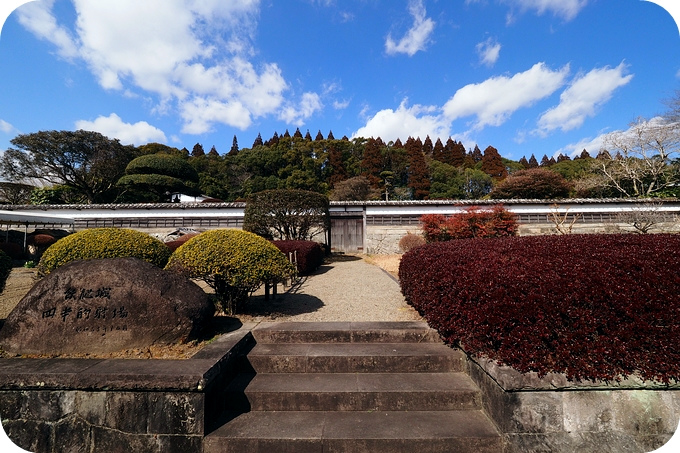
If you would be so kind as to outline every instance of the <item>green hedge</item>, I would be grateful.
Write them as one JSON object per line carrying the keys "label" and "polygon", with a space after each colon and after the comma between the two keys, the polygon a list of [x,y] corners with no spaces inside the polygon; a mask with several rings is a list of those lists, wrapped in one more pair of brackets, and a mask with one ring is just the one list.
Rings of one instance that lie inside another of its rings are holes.
{"label": "green hedge", "polygon": [[72,261],[79,260],[128,257],[136,257],[160,267],[165,266],[171,254],[171,250],[160,241],[147,234],[135,230],[115,228],[100,228],[86,230],[73,234],[59,240],[48,248],[42,256],[38,266],[38,273],[40,277],[48,274],[55,269]]}

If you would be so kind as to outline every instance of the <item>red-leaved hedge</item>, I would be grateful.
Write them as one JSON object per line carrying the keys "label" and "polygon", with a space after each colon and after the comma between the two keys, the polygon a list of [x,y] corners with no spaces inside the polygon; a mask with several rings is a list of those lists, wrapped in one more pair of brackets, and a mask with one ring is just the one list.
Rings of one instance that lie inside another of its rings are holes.
{"label": "red-leaved hedge", "polygon": [[272,243],[288,257],[291,253],[297,252],[295,254],[297,261],[297,269],[299,275],[308,275],[312,273],[323,263],[324,255],[323,249],[319,243],[313,241],[297,240],[279,240]]}
{"label": "red-leaved hedge", "polygon": [[680,235],[654,235],[573,235],[471,239],[424,245],[402,256],[399,275],[404,296],[450,344],[462,346],[469,354],[485,356],[524,372],[535,371],[542,375],[549,372],[562,372],[570,379],[617,380],[635,373],[645,380],[680,381]]}
{"label": "red-leaved hedge", "polygon": [[488,210],[474,206],[467,208],[463,212],[447,216],[440,214],[428,214],[421,216],[420,220],[424,236],[427,242],[439,242],[457,239],[514,236],[518,228],[517,218],[515,214],[507,210],[501,205],[497,205]]}

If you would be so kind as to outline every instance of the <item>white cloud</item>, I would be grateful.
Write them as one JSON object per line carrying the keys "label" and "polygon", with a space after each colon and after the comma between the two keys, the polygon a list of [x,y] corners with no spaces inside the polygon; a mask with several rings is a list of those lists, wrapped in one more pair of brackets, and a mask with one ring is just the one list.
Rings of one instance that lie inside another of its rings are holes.
{"label": "white cloud", "polygon": [[16,128],[9,123],[1,119],[0,120],[0,131],[6,134],[11,134],[17,132]]}
{"label": "white cloud", "polygon": [[427,13],[422,0],[410,0],[409,7],[410,14],[413,16],[414,21],[413,25],[406,34],[397,43],[393,40],[391,34],[386,37],[385,48],[388,55],[393,55],[401,53],[412,56],[419,51],[424,50],[435,27],[435,22],[426,16]]}
{"label": "white cloud", "polygon": [[93,121],[80,120],[75,123],[76,129],[98,132],[112,139],[119,139],[121,143],[125,144],[142,145],[151,142],[158,142],[165,143],[167,140],[165,134],[159,129],[143,121],[132,124],[126,123],[116,114],[112,113],[108,117],[100,116]]}
{"label": "white cloud", "polygon": [[319,94],[308,92],[303,94],[301,101],[298,105],[289,105],[282,110],[279,115],[279,119],[293,125],[300,126],[304,124],[305,120],[312,116],[315,112],[320,110],[324,107]]}
{"label": "white cloud", "polygon": [[447,139],[450,135],[450,123],[440,115],[435,113],[440,109],[432,106],[425,106],[415,105],[408,108],[406,99],[399,106],[396,111],[391,109],[385,109],[378,112],[367,121],[366,125],[355,132],[352,137],[380,137],[386,141],[393,141],[399,138],[404,140],[410,136],[424,138],[429,135],[434,140],[438,138]]}
{"label": "white cloud", "polygon": [[560,96],[560,104],[544,113],[539,119],[537,133],[544,135],[556,129],[567,131],[580,127],[588,117],[593,117],[601,106],[610,100],[616,89],[629,83],[634,75],[624,75],[628,67],[622,62],[618,67],[614,68],[607,67],[595,69],[584,75],[578,76]]}
{"label": "white cloud", "polygon": [[474,129],[480,129],[487,125],[500,126],[518,109],[528,107],[540,100],[551,95],[564,84],[569,71],[568,65],[556,71],[551,70],[543,63],[538,63],[530,69],[510,77],[504,76],[494,77],[480,83],[468,85],[458,90],[455,94],[443,107],[444,114],[450,121],[467,116],[475,115]]}
{"label": "white cloud", "polygon": [[572,157],[576,157],[580,155],[584,149],[588,152],[591,157],[596,157],[603,145],[605,134],[592,138],[585,138],[576,143],[569,144],[557,150],[553,153],[553,157],[556,157],[562,154]]}
{"label": "white cloud", "polygon": [[17,10],[17,16],[19,23],[39,38],[53,43],[57,48],[58,54],[64,58],[70,59],[79,56],[78,47],[71,34],[67,29],[58,25],[56,19],[50,12],[55,0],[41,0],[43,1],[31,2]]}
{"label": "white cloud", "polygon": [[[52,12],[53,0],[49,0],[24,14],[23,25],[35,35],[53,42],[61,55],[84,60],[103,88],[120,91],[123,96],[142,91],[144,97],[153,96],[157,104],[152,111],[166,113],[176,110],[183,121],[183,130],[187,133],[201,133],[212,129],[216,122],[243,129],[249,126],[255,118],[270,115],[282,115],[290,110],[284,103],[284,95],[290,88],[276,63],[257,63],[250,61],[254,53],[251,43],[255,32],[260,0],[197,0],[189,2],[182,0],[121,0],[111,1],[73,0],[77,16],[75,28],[71,31],[58,23]],[[305,118],[309,109],[309,99],[302,98],[298,118]]]}
{"label": "white cloud", "polygon": [[539,15],[549,12],[555,15],[563,18],[568,21],[576,17],[581,10],[587,5],[588,0],[503,0],[504,2],[519,7],[522,11],[533,10]]}
{"label": "white cloud", "polygon": [[491,67],[496,63],[500,55],[501,45],[496,40],[492,38],[488,38],[488,39],[476,45],[476,50],[479,56],[480,63],[486,66]]}

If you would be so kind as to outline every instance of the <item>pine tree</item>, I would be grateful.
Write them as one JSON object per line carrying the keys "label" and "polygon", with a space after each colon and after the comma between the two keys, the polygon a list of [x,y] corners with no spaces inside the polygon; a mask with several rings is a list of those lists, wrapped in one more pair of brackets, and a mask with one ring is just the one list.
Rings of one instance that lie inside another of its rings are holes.
{"label": "pine tree", "polygon": [[588,153],[586,149],[584,149],[580,155],[579,157],[582,159],[586,159],[591,158],[590,154]]}
{"label": "pine tree", "polygon": [[327,140],[335,140],[334,136],[333,135],[332,131],[329,131],[329,133],[327,137]]}
{"label": "pine tree", "polygon": [[497,149],[491,146],[488,146],[483,153],[481,168],[482,171],[492,177],[496,181],[504,180],[508,174],[507,169]]}
{"label": "pine tree", "polygon": [[205,153],[203,147],[200,143],[196,143],[193,148],[191,153],[192,157],[201,157],[205,155]]}
{"label": "pine tree", "polygon": [[252,148],[254,148],[259,146],[263,146],[264,144],[260,133],[259,132],[256,138],[253,143]]}
{"label": "pine tree", "polygon": [[228,155],[235,155],[239,152],[239,148],[238,141],[236,136],[235,134],[232,141],[232,145],[229,152],[228,151]]}
{"label": "pine tree", "polygon": [[392,147],[396,149],[403,149],[404,147],[404,146],[400,139],[398,137],[395,142],[394,142]]}
{"label": "pine tree", "polygon": [[[298,127],[293,135],[294,138],[303,138],[303,136],[299,128],[300,127]],[[310,138],[311,140],[311,137]]]}
{"label": "pine tree", "polygon": [[275,131],[273,135],[266,143],[265,141],[264,146],[269,147],[273,147],[277,145],[278,144],[280,139],[278,133],[276,132]]}
{"label": "pine tree", "polygon": [[219,154],[215,146],[213,145],[210,150],[208,154],[208,156],[215,157],[219,157]]}
{"label": "pine tree", "polygon": [[423,147],[422,143],[419,138],[415,140],[410,136],[404,146],[406,150],[409,163],[408,172],[408,187],[412,189],[414,199],[421,200],[428,198],[430,188],[429,169],[422,151]]}
{"label": "pine tree", "polygon": [[550,166],[550,159],[546,156],[548,155],[544,155],[541,161],[540,166],[542,167],[546,167]]}
{"label": "pine tree", "polygon": [[557,159],[557,162],[568,161],[572,160],[570,158],[570,157],[561,153],[560,153]]}
{"label": "pine tree", "polygon": [[309,130],[307,130],[304,138],[306,142],[307,141],[311,142],[312,140],[311,134],[310,134]]}
{"label": "pine tree", "polygon": [[319,130],[315,138],[315,141],[323,141],[324,139],[324,138],[320,130]]}
{"label": "pine tree", "polygon": [[[290,138],[291,136],[287,128],[284,133],[283,138]],[[299,133],[299,128],[297,132]]]}

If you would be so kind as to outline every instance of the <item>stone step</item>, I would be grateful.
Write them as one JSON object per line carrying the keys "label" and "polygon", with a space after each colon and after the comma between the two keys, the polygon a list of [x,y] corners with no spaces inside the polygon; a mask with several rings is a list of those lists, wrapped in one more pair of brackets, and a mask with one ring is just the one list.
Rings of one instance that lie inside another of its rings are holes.
{"label": "stone step", "polygon": [[260,373],[391,373],[464,371],[464,354],[443,344],[427,343],[328,343],[300,344],[292,343],[272,344],[258,343],[248,355],[248,360],[254,371]]}
{"label": "stone step", "polygon": [[424,342],[437,343],[442,343],[438,333],[424,322],[416,321],[406,322],[262,322],[251,332],[258,343],[364,343],[368,342],[379,343],[420,343]]}
{"label": "stone step", "polygon": [[407,452],[430,453],[453,452],[496,453],[502,451],[502,439],[495,427],[482,411],[402,411],[398,412],[382,411],[365,412],[250,412],[236,417],[207,436],[204,443],[204,453],[259,453],[309,453],[313,452],[356,453],[392,453]]}
{"label": "stone step", "polygon": [[322,374],[286,373],[250,375],[246,374],[239,375],[231,384],[228,390],[228,409],[234,411],[366,411],[372,410],[383,411],[427,411],[472,410],[481,409],[481,397],[479,389],[465,373],[394,373],[388,374],[358,373],[348,374],[342,373]]}

